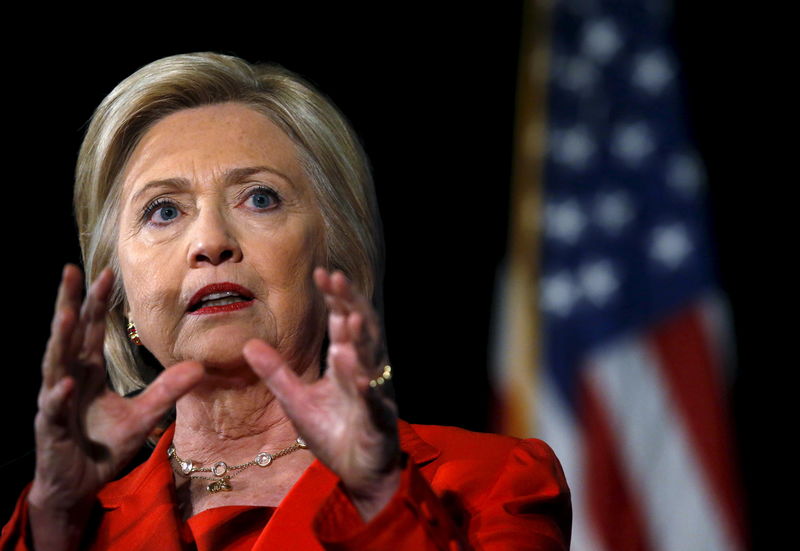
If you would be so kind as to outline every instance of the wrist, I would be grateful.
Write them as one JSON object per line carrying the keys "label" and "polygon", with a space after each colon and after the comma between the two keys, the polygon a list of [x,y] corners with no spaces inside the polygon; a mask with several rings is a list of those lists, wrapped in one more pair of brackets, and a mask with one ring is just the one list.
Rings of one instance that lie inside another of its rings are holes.
{"label": "wrist", "polygon": [[91,512],[91,502],[78,502],[71,508],[61,508],[52,506],[34,492],[34,485],[28,496],[28,519],[31,536],[36,550],[63,551],[78,549]]}
{"label": "wrist", "polygon": [[382,511],[395,495],[400,485],[404,461],[405,458],[399,458],[393,467],[386,470],[364,487],[360,488],[356,491],[348,490],[349,497],[364,522],[368,523]]}
{"label": "wrist", "polygon": [[45,511],[55,516],[79,516],[82,514],[87,514],[90,509],[93,502],[93,496],[85,497],[70,497],[67,492],[55,485],[47,482],[42,482],[41,478],[37,476],[34,479],[27,497],[27,501],[30,507],[34,508],[38,511]]}

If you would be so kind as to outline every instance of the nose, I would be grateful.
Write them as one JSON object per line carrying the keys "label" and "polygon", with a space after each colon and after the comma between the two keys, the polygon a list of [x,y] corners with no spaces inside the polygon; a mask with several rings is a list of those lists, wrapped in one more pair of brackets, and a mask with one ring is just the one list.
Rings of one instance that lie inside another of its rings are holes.
{"label": "nose", "polygon": [[197,268],[208,265],[216,266],[226,262],[240,262],[242,258],[242,250],[228,222],[223,215],[211,208],[205,212],[201,212],[194,221],[190,237],[187,261],[192,268]]}

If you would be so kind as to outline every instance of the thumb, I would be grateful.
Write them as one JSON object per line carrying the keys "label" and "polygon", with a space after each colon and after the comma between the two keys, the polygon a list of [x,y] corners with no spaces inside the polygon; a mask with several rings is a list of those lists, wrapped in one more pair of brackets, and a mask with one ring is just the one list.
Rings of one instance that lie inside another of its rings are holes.
{"label": "thumb", "polygon": [[277,351],[263,341],[256,339],[252,339],[246,343],[243,349],[243,356],[256,374],[261,377],[278,400],[285,405],[301,392],[304,385],[295,372],[286,363]]}
{"label": "thumb", "polygon": [[166,369],[138,396],[132,399],[136,406],[139,422],[139,430],[147,434],[175,403],[179,398],[188,392],[203,380],[205,372],[203,367],[200,363],[193,361],[187,361],[172,366]]}

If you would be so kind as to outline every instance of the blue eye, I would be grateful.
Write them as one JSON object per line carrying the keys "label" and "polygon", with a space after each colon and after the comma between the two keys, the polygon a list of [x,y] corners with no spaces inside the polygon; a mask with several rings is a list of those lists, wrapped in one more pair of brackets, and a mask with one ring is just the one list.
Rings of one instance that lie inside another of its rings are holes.
{"label": "blue eye", "polygon": [[157,224],[166,224],[179,217],[181,213],[180,209],[174,204],[168,200],[164,199],[158,199],[146,207],[144,214],[144,219]]}
{"label": "blue eye", "polygon": [[166,206],[159,208],[155,211],[154,218],[157,217],[161,219],[161,221],[168,221],[178,217],[178,213],[179,215],[178,209],[173,206]]}
{"label": "blue eye", "polygon": [[257,188],[252,192],[248,198],[251,204],[251,206],[259,210],[268,210],[274,208],[278,205],[279,201],[277,193],[267,188]]}

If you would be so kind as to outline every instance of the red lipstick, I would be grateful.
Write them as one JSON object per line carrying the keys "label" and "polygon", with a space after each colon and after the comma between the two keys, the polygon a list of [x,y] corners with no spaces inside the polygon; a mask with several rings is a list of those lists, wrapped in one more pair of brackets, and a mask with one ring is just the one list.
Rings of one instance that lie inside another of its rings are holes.
{"label": "red lipstick", "polygon": [[236,311],[252,305],[254,294],[248,289],[240,285],[228,282],[222,282],[205,286],[196,292],[189,301],[188,311],[189,315],[203,315]]}

